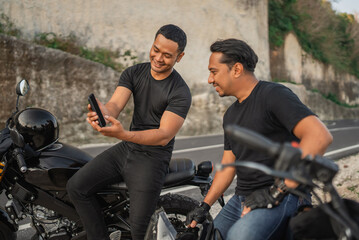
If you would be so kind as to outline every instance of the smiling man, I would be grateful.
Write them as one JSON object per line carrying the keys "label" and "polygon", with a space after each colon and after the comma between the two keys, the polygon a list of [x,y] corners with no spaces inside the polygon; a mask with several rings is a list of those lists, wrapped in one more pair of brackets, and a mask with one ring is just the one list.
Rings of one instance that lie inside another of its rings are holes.
{"label": "smiling man", "polygon": [[[208,66],[209,72],[208,83],[212,85],[220,96],[233,96],[237,99],[227,110],[223,119],[223,128],[233,124],[250,129],[276,142],[289,142],[294,141],[298,142],[304,156],[309,155],[322,155],[332,141],[332,137],[328,130],[312,111],[306,107],[290,89],[281,84],[257,80],[254,72],[258,59],[256,54],[248,44],[238,39],[227,39],[218,41],[212,44],[210,49],[212,53],[210,57]],[[212,185],[203,202],[187,216],[187,220],[191,227],[204,220],[211,206],[225,191],[237,174],[237,184],[235,193],[214,220],[214,227],[219,229],[224,239],[245,240],[282,239],[289,219],[305,201],[301,198],[287,192],[286,187],[295,187],[296,183],[283,179],[275,183],[274,178],[258,170],[242,167],[228,168],[216,172]],[[266,154],[253,150],[233,140],[224,133],[224,148],[222,160],[222,164],[232,163],[236,161],[253,161],[273,168],[275,159]]]}
{"label": "smiling man", "polygon": [[[155,209],[171,157],[174,143],[175,136],[181,127],[189,110],[191,102],[191,95],[188,87],[180,75],[173,67],[183,57],[186,44],[186,35],[183,30],[174,25],[170,24],[159,28],[149,54],[150,62],[135,65],[127,69],[122,73],[117,87],[111,99],[104,105],[99,102],[100,109],[109,125],[101,128],[98,124],[98,115],[89,107],[87,121],[96,130],[106,136],[117,138],[123,141],[99,155],[76,173],[70,180],[67,187],[69,194],[80,216],[86,230],[88,240],[104,240],[109,238],[102,213],[95,196],[96,192],[107,185],[122,181],[126,182],[129,190],[131,206],[130,211],[130,219],[132,239],[143,239],[151,216]],[[132,94],[134,101],[134,111],[130,129],[126,131],[117,118],[128,102]]]}

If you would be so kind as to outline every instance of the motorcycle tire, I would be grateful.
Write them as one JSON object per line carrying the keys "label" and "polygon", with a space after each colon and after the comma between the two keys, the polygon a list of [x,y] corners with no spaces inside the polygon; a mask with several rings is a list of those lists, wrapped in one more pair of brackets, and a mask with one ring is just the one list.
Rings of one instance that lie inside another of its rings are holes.
{"label": "motorcycle tire", "polygon": [[0,223],[0,239],[3,240],[16,240],[17,238],[17,234],[10,229],[5,223],[1,222]]}
{"label": "motorcycle tire", "polygon": [[[167,216],[171,223],[174,227],[177,232],[177,236],[180,235],[186,235],[185,233],[189,231],[186,227],[186,218],[187,214],[198,206],[199,206],[199,202],[196,200],[189,197],[177,194],[168,194],[161,196],[158,202],[158,208],[162,207],[166,213]],[[207,220],[210,222],[213,220],[210,214],[207,216]],[[150,225],[154,223],[150,223],[149,229],[153,229],[154,226]],[[200,234],[201,232],[195,234]],[[189,237],[185,239],[190,239]]]}

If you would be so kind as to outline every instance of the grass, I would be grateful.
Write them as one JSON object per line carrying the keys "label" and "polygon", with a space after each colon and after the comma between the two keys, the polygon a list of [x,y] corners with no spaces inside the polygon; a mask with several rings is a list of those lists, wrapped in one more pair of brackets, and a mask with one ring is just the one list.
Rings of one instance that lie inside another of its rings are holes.
{"label": "grass", "polygon": [[117,71],[122,72],[125,68],[125,66],[117,61],[120,57],[127,58],[127,57],[131,60],[137,59],[137,56],[132,56],[130,50],[125,51],[123,55],[120,54],[119,51],[112,51],[105,48],[100,48],[90,49],[84,46],[77,37],[73,34],[66,36],[60,36],[54,33],[50,32],[51,33],[40,33],[35,36],[34,42],[40,45],[47,47],[61,50],[81,57],[92,61],[100,63],[113,69]]}
{"label": "grass", "polygon": [[[70,34],[67,36],[58,35],[52,32],[45,33],[40,33],[36,34],[33,40],[34,43],[50,48],[56,49],[79,56],[86,59],[96,62],[100,63],[117,71],[121,72],[126,68],[123,64],[119,62],[119,59],[123,59],[125,61],[130,60],[134,64],[138,62],[136,62],[137,56],[133,56],[130,50],[127,50],[121,55],[119,51],[114,51],[104,48],[99,48],[91,49],[86,47],[79,39],[75,34]],[[19,39],[22,37],[22,33],[9,18],[9,17],[2,13],[0,16],[0,34],[4,34],[6,35],[13,36]]]}
{"label": "grass", "polygon": [[354,14],[337,13],[333,10],[329,1],[317,0],[269,0],[268,5],[268,10],[269,40],[271,49],[275,49],[283,45],[285,36],[290,32],[294,32],[298,39],[303,50],[310,54],[316,59],[326,64],[331,64],[337,71],[349,73],[359,78],[359,51],[357,50],[359,45],[359,23],[355,21]]}
{"label": "grass", "polygon": [[[322,97],[333,102],[338,105],[343,107],[350,108],[355,108],[359,107],[359,105],[357,104],[352,105],[339,101],[336,95],[332,93],[326,94],[325,94],[321,92],[317,89],[310,89],[311,92],[318,93],[322,95]],[[274,82],[278,82],[278,83],[282,82],[289,83],[297,85],[302,85],[295,82],[284,79],[279,79],[275,78],[271,80]]]}

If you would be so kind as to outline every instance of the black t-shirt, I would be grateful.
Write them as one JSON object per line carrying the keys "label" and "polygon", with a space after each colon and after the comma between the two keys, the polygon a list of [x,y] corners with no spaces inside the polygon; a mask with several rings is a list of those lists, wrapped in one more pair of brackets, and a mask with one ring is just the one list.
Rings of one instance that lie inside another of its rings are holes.
{"label": "black t-shirt", "polygon": [[[160,125],[160,121],[164,111],[171,111],[185,119],[191,104],[191,96],[189,88],[178,72],[173,69],[172,73],[166,78],[162,80],[155,80],[152,76],[150,71],[151,69],[150,63],[143,63],[132,66],[126,69],[121,75],[118,85],[125,87],[132,91],[134,102],[134,111],[130,128],[131,131],[136,131],[152,129],[158,129]],[[165,146],[148,146],[131,143],[128,143],[134,150],[147,151],[167,156],[171,156],[174,143],[174,138]]]}
{"label": "black t-shirt", "polygon": [[[290,89],[280,84],[269,82],[259,81],[249,96],[241,103],[237,101],[232,104],[225,113],[223,123],[223,127],[233,124],[250,129],[276,142],[299,141],[292,132],[297,123],[304,118],[310,115],[315,115],[312,111],[308,109]],[[236,168],[237,180],[236,194],[241,195],[247,195],[257,189],[266,187],[273,184],[273,178],[260,171],[242,167]],[[274,163],[274,159],[269,157],[265,154],[257,151],[254,151],[241,144],[237,143],[225,135],[224,145],[224,150],[232,150],[237,160],[253,161],[273,167]]]}

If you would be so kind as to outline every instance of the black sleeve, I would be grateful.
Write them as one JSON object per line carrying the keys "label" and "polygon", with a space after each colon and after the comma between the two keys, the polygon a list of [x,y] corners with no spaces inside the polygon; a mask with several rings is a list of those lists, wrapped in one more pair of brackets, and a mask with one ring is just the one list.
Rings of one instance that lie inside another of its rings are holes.
{"label": "black sleeve", "polygon": [[127,88],[133,92],[133,77],[134,67],[130,67],[123,71],[120,77],[118,84],[118,86],[122,86]]}
{"label": "black sleeve", "polygon": [[315,115],[310,109],[301,102],[297,95],[293,93],[290,89],[282,85],[274,87],[270,92],[267,103],[270,111],[281,124],[290,132],[292,132],[294,127],[296,126],[299,121],[306,117],[311,115]]}
{"label": "black sleeve", "polygon": [[224,138],[224,150],[232,150],[231,143],[230,145],[230,140],[226,133],[225,128],[225,127],[227,124],[227,119],[229,110],[228,108],[224,115],[223,119],[222,128],[223,126]]}
{"label": "black sleeve", "polygon": [[185,119],[189,110],[191,103],[192,100],[190,91],[186,84],[181,86],[181,87],[177,89],[175,93],[170,97],[169,102],[167,106],[166,111],[170,111],[180,116]]}

